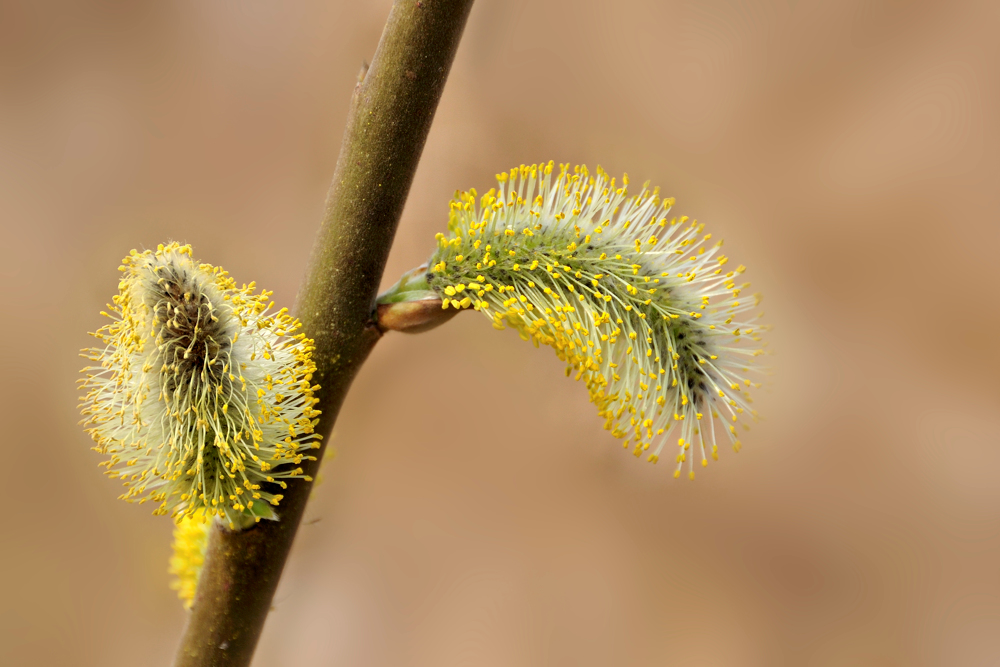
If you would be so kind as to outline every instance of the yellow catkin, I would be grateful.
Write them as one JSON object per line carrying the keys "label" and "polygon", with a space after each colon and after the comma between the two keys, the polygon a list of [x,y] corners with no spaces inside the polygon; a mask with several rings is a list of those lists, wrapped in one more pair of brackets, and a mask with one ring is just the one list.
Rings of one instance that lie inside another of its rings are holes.
{"label": "yellow catkin", "polygon": [[173,243],[151,251],[133,252],[122,261],[119,291],[104,313],[112,321],[92,334],[100,343],[82,354],[97,364],[84,369],[82,406],[83,423],[96,443],[95,450],[105,455],[106,474],[125,486],[124,501],[155,504],[154,514],[191,515],[199,511],[225,518],[232,528],[265,518],[274,518],[287,479],[304,476],[300,465],[319,444],[314,429],[319,417],[313,379],[312,341],[299,332],[300,323],[283,308],[275,311],[270,291],[260,290],[252,283],[239,286],[222,268],[193,261],[191,247]]}
{"label": "yellow catkin", "polygon": [[[707,448],[716,460],[716,437],[728,438],[736,452],[740,447],[732,422],[756,418],[749,391],[760,371],[752,364],[767,349],[761,335],[768,327],[755,323],[764,314],[751,312],[761,297],[736,299],[750,284],[738,282],[746,267],[730,268],[720,246],[698,221],[669,213],[676,202],[644,184],[636,195],[629,194],[627,175],[619,184],[599,167],[592,175],[586,166],[555,165],[551,163],[520,166],[497,175],[497,186],[479,198],[475,190],[458,193],[450,205],[449,235],[438,234],[438,247],[429,262],[428,286],[440,295],[456,296],[450,302],[453,309],[475,308],[491,320],[495,328],[514,327],[524,340],[551,347],[567,365],[567,374],[583,382],[612,436],[632,444],[632,453],[656,464],[671,437],[684,449],[694,446],[700,454],[677,457],[677,477],[686,462],[692,480],[696,459],[707,465]],[[457,296],[465,289],[474,290],[473,298]]]}
{"label": "yellow catkin", "polygon": [[192,607],[198,582],[204,559],[211,521],[203,511],[196,511],[192,515],[178,517],[173,536],[173,553],[169,565],[169,572],[173,577],[171,588],[177,591],[178,596],[183,602],[186,609]]}

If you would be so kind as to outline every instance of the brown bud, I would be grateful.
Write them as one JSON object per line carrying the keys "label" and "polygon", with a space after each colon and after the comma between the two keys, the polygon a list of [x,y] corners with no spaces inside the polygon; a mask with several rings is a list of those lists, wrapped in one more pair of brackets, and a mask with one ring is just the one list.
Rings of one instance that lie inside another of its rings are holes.
{"label": "brown bud", "polygon": [[448,321],[459,311],[454,309],[442,309],[442,300],[435,298],[394,303],[382,304],[377,305],[377,325],[381,331],[397,331],[405,333],[420,333],[434,328]]}

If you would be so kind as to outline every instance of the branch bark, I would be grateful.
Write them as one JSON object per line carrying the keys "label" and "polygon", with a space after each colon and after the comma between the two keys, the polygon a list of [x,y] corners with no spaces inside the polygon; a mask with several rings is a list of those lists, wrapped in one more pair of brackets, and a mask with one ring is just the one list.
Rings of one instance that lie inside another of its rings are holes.
{"label": "branch bark", "polygon": [[[395,0],[370,68],[355,88],[347,125],[325,211],[296,308],[307,336],[315,340],[320,421],[316,431],[328,438],[351,382],[381,334],[374,319],[376,293],[403,206],[473,0]],[[288,488],[278,509],[281,521],[263,521],[246,531],[232,532],[214,525],[200,582],[175,663],[177,667],[244,667],[249,665],[309,495],[311,484],[297,479]],[[303,465],[309,475],[315,476],[319,461]]]}

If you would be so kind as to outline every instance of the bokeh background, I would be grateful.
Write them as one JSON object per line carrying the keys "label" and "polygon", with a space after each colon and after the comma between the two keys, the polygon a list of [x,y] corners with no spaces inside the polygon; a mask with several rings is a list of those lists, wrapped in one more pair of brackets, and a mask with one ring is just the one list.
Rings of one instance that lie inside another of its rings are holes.
{"label": "bokeh background", "polygon": [[[997,2],[878,0],[478,0],[469,22],[402,219],[383,285],[427,258],[455,188],[489,189],[494,172],[528,161],[583,162],[659,184],[678,199],[677,211],[708,223],[765,298],[777,372],[758,406],[766,417],[738,456],[727,451],[693,483],[633,459],[603,431],[583,388],[564,378],[560,362],[470,313],[427,335],[385,337],[358,377],[337,425],[334,446],[265,628],[254,665],[436,666],[575,665],[975,667],[1000,664],[1000,413],[997,268],[1000,239],[1000,6]],[[193,243],[197,256],[269,288],[284,305],[294,299],[332,173],[355,77],[375,48],[391,2],[220,0],[173,2],[1,0],[0,5],[0,197],[2,308],[3,529],[0,544],[0,663],[7,665],[169,665],[186,616],[167,583],[171,522],[115,500],[119,488],[102,476],[75,414],[78,353],[116,287],[118,262],[128,251],[171,239]]]}

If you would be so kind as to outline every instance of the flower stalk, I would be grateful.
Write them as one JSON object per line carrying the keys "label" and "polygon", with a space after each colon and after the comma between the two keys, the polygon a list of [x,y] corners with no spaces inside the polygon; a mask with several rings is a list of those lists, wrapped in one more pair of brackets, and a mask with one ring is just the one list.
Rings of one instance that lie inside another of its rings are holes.
{"label": "flower stalk", "polygon": [[[408,191],[473,1],[469,0],[396,0],[370,67],[355,89],[345,134],[322,221],[295,310],[306,334],[314,341],[315,383],[320,386],[315,395],[321,415],[315,432],[325,437],[315,457],[322,459],[322,451],[353,378],[383,332],[375,322],[377,289]],[[303,479],[292,479],[281,501],[281,521],[262,521],[246,531],[230,531],[217,523],[213,526],[194,602],[175,662],[178,667],[244,667],[250,663],[284,565],[309,496],[311,483]],[[315,459],[302,462],[303,475],[315,476],[319,463]]]}

